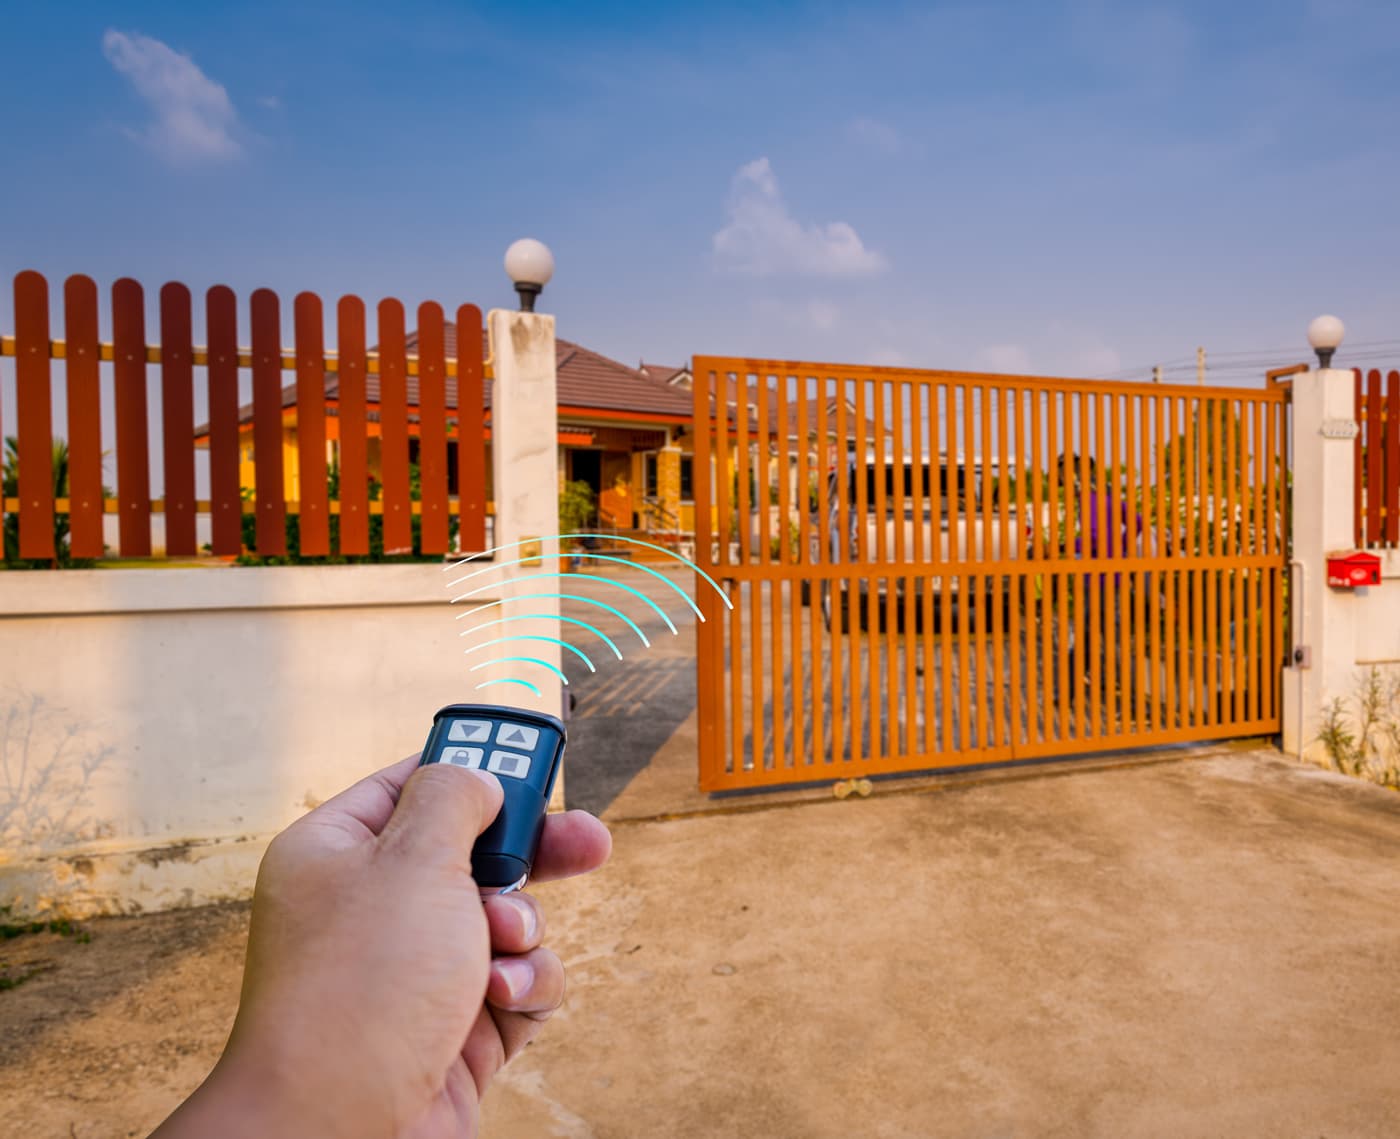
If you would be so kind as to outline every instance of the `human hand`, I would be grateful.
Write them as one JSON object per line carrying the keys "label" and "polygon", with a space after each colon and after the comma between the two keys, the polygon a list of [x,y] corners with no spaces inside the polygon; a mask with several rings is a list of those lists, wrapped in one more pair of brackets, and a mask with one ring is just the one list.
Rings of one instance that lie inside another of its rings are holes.
{"label": "human hand", "polygon": [[[558,957],[540,945],[544,922],[537,902],[524,892],[480,899],[470,876],[470,847],[500,809],[502,793],[495,776],[449,765],[418,767],[415,756],[365,779],[288,827],[270,846],[258,874],[240,1008],[225,1053],[205,1084],[156,1133],[164,1139],[182,1136],[305,1135],[356,1137],[475,1135],[481,1096],[493,1075],[526,1045],[564,996],[564,972]],[[568,877],[601,867],[611,849],[607,828],[587,813],[574,811],[548,817],[531,881]]]}

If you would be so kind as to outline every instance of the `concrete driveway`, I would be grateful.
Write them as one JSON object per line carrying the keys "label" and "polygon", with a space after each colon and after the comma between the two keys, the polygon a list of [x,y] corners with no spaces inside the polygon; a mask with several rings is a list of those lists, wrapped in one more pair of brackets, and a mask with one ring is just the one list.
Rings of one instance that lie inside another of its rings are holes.
{"label": "concrete driveway", "polygon": [[1070,765],[925,790],[673,820],[615,824],[616,857],[595,879],[540,888],[572,980],[567,1007],[489,1096],[487,1134],[546,1136],[1395,1136],[1400,1115],[1400,991],[1392,977],[1400,952],[1400,796],[1257,751],[1238,750],[1098,771]]}

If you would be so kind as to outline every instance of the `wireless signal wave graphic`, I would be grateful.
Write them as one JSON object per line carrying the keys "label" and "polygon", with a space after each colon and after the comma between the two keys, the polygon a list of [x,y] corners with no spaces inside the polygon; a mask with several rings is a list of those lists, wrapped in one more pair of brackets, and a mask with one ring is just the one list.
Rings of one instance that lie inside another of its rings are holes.
{"label": "wireless signal wave graphic", "polygon": [[[567,686],[570,680],[565,670],[535,654],[540,643],[557,645],[571,666],[578,662],[592,674],[598,669],[589,653],[559,637],[539,632],[539,622],[555,622],[587,631],[619,661],[625,658],[616,638],[588,619],[542,611],[538,601],[573,602],[597,611],[588,615],[601,622],[610,616],[622,624],[616,635],[629,642],[628,629],[646,649],[652,644],[641,626],[624,609],[630,607],[655,614],[674,636],[680,632],[671,616],[656,600],[636,586],[660,581],[703,623],[706,618],[688,592],[661,571],[623,556],[581,550],[554,554],[533,552],[530,556],[495,560],[497,555],[544,543],[593,540],[651,550],[693,570],[731,610],[734,604],[720,585],[694,562],[663,546],[614,534],[570,533],[506,543],[445,565],[442,572],[455,574],[445,588],[466,587],[452,597],[452,603],[472,604],[455,619],[474,619],[458,636],[474,638],[463,653],[472,658],[493,649],[495,654],[473,660],[468,669],[473,674],[508,666],[511,675],[483,677],[474,687],[479,690],[496,686],[518,686],[540,696],[540,687],[527,678],[527,667],[543,670]],[[646,576],[631,584],[601,574],[559,569],[552,572],[526,573],[503,578],[503,569],[565,562],[611,563]],[[614,604],[575,591],[571,583],[586,583],[615,592]],[[511,633],[506,627],[518,622],[532,622],[532,632]],[[509,595],[475,603],[474,599],[504,587]],[[491,563],[472,570],[473,564],[491,558]],[[521,606],[527,611],[508,611]]]}

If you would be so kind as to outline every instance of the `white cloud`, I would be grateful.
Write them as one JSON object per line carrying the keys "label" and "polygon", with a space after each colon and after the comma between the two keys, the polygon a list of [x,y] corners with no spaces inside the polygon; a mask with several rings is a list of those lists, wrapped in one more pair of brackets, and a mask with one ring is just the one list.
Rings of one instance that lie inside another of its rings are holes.
{"label": "white cloud", "polygon": [[1012,344],[986,346],[977,352],[975,357],[977,369],[996,373],[1012,375],[1026,375],[1031,373],[1031,358],[1029,353],[1023,346]]}
{"label": "white cloud", "polygon": [[868,249],[853,228],[843,221],[805,225],[790,215],[767,157],[762,157],[741,167],[734,177],[727,209],[728,221],[711,239],[718,264],[735,271],[757,275],[794,275],[844,277],[876,275],[888,266],[882,254]]}
{"label": "white cloud", "polygon": [[143,129],[131,134],[166,160],[179,164],[234,159],[242,153],[242,146],[233,134],[237,127],[237,113],[224,87],[204,74],[190,57],[151,37],[108,29],[103,36],[103,53],[117,72],[126,77],[151,110],[154,119]]}
{"label": "white cloud", "polygon": [[903,147],[903,142],[899,133],[893,126],[881,121],[859,116],[848,125],[848,134],[855,142],[885,154],[896,155]]}
{"label": "white cloud", "polygon": [[903,351],[890,347],[883,347],[875,349],[868,353],[868,361],[870,365],[881,367],[900,367],[907,366],[910,358]]}
{"label": "white cloud", "polygon": [[1090,344],[1082,348],[1075,358],[1075,365],[1078,372],[1087,376],[1099,376],[1117,373],[1122,367],[1120,352],[1104,344]]}
{"label": "white cloud", "polygon": [[265,95],[257,98],[257,103],[264,108],[270,110],[277,110],[281,108],[281,102],[280,98],[274,95]]}

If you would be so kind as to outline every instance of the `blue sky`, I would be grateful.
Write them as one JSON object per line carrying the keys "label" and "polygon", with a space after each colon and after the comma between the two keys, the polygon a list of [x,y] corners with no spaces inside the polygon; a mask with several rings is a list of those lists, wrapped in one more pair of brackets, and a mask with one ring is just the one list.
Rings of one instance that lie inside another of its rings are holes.
{"label": "blue sky", "polygon": [[1400,5],[1362,0],[1132,4],[1102,2],[931,4],[477,4],[406,1],[396,4],[9,4],[0,97],[7,161],[0,187],[0,325],[10,328],[8,281],[17,270],[137,277],[154,290],[163,280],[299,291],[504,306],[513,302],[499,259],[512,238],[532,234],[551,245],[559,267],[540,307],[558,314],[560,334],[632,363],[714,353],[1077,375],[1116,375],[1209,350],[1217,379],[1248,381],[1262,355],[1303,359],[1307,320],[1324,310],[1343,317],[1352,344],[1400,340]]}

